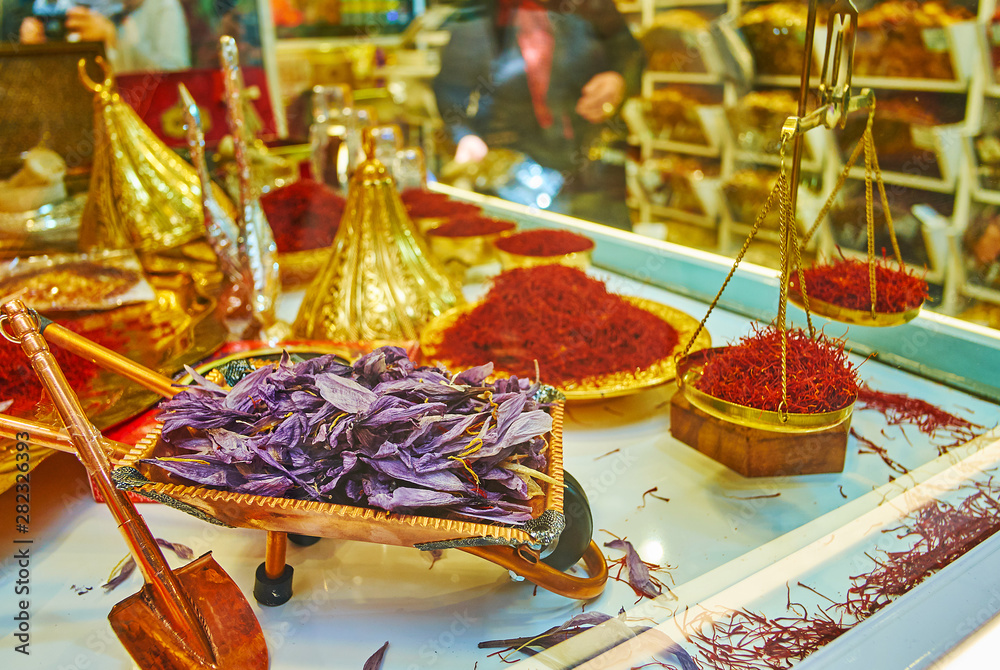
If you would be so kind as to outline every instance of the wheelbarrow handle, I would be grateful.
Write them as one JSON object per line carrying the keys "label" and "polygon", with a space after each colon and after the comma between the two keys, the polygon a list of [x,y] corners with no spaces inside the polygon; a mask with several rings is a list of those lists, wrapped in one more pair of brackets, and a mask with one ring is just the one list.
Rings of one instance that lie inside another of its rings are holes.
{"label": "wheelbarrow handle", "polygon": [[97,365],[102,368],[119,374],[133,381],[165,398],[171,398],[182,390],[169,378],[145,367],[66,328],[39,315],[40,329],[47,340],[76,355]]}
{"label": "wheelbarrow handle", "polygon": [[608,578],[608,569],[605,557],[596,544],[592,540],[584,553],[583,558],[589,577],[585,578],[577,577],[558,570],[540,561],[530,562],[514,547],[501,545],[474,547],[460,547],[461,550],[485,559],[510,570],[535,584],[558,595],[574,599],[587,600],[594,598],[602,593]]}
{"label": "wheelbarrow handle", "polygon": [[[68,433],[45,424],[27,419],[0,414],[0,437],[20,440],[35,445],[77,455],[77,451]],[[109,456],[116,462],[133,448],[125,444],[102,437],[102,443]]]}

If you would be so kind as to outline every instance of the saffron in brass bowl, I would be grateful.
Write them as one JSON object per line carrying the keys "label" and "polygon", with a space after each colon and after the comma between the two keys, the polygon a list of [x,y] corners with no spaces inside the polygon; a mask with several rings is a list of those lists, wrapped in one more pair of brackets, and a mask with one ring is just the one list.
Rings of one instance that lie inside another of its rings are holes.
{"label": "saffron in brass bowl", "polygon": [[[845,258],[831,264],[819,264],[803,269],[810,311],[834,320],[865,326],[895,326],[908,322],[918,315],[927,296],[927,281],[904,268],[894,266],[884,259],[875,264],[876,299],[874,311],[871,302],[869,265],[863,261]],[[793,272],[789,285],[789,300],[805,309],[798,274]]]}
{"label": "saffron in brass bowl", "polygon": [[595,246],[594,242],[588,237],[568,231],[549,229],[528,230],[496,240],[495,245],[498,250],[501,263],[504,269],[531,267],[556,263],[584,270],[590,265],[592,253]]}
{"label": "saffron in brass bowl", "polygon": [[817,432],[839,425],[850,418],[859,388],[857,370],[847,358],[843,342],[820,335],[814,339],[800,329],[787,329],[787,388],[784,401],[782,391],[781,332],[773,326],[754,331],[734,345],[698,352],[685,358],[677,365],[680,384],[685,397],[696,407],[715,418],[753,428],[783,432]]}
{"label": "saffron in brass bowl", "polygon": [[443,263],[448,271],[460,279],[464,278],[468,269],[497,261],[497,253],[494,242],[502,236],[514,230],[516,226],[513,222],[474,215],[454,218],[428,231],[427,236],[432,253]]}

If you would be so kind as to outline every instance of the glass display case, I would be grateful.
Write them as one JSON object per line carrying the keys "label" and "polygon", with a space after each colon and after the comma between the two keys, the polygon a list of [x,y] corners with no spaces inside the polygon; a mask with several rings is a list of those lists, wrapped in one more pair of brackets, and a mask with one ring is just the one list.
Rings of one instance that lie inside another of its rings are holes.
{"label": "glass display case", "polygon": [[[384,668],[576,667],[753,670],[768,668],[929,668],[1000,613],[997,548],[1000,540],[1000,331],[924,309],[913,321],[891,328],[848,326],[813,315],[813,324],[828,337],[842,339],[869,395],[854,407],[840,471],[744,477],[690,437],[679,439],[678,381],[569,398],[562,415],[561,463],[581,489],[593,520],[592,538],[611,572],[603,593],[586,601],[549,592],[495,564],[456,548],[428,551],[377,541],[292,536],[284,558],[295,574],[291,599],[275,607],[255,602],[256,573],[272,556],[267,525],[254,518],[238,529],[210,523],[167,505],[144,502],[139,508],[157,538],[200,554],[210,551],[253,605],[275,670],[362,666],[386,642]],[[642,169],[631,199],[637,224],[665,223],[658,240],[439,184],[427,188],[482,218],[514,223],[520,230],[553,229],[584,235],[595,243],[579,260],[614,293],[659,304],[696,322],[706,316],[721,286],[727,286],[704,325],[713,346],[726,346],[776,318],[779,296],[778,251],[766,246],[727,279],[748,221],[763,202],[738,202],[723,189],[744,169],[759,177],[778,165],[764,144],[740,145],[726,114],[738,108],[737,86],[712,68],[720,55],[699,41],[696,71],[647,70],[632,141]],[[108,621],[108,612],[143,583],[136,574],[115,588],[103,588],[127,552],[83,468],[73,455],[31,448],[30,500],[15,486],[0,494],[0,540],[9,550],[0,564],[0,593],[6,593],[0,644],[30,667],[124,669],[134,665]],[[996,302],[994,257],[972,271],[964,257],[987,242],[961,238],[965,229],[990,232],[998,199],[987,180],[992,127],[978,109],[1000,98],[990,68],[968,68],[957,30],[927,37],[955,76],[906,81],[870,72],[868,84],[913,96],[943,96],[963,114],[896,130],[928,153],[933,175],[905,175],[905,158],[889,181],[899,226],[912,232],[905,261],[926,267],[941,303],[954,313],[963,296]],[[358,107],[378,106],[379,119],[408,122],[410,145],[422,139],[430,151],[440,125],[427,84],[438,71],[441,36],[391,42],[424,9],[424,2],[273,2],[269,6],[279,38],[351,38],[336,56],[318,41],[288,39],[280,46],[284,94],[302,105],[317,83],[353,84]],[[195,245],[166,254],[202,273],[199,282],[182,282],[165,263],[146,269],[163,309],[147,314],[139,308],[104,330],[90,314],[76,314],[92,336],[167,374],[208,355],[227,337],[217,306],[219,273],[210,251]],[[105,429],[155,401],[134,384],[119,385],[102,376],[95,421]],[[843,163],[837,134],[829,132],[810,147],[808,182],[828,185]],[[639,30],[656,25],[657,15],[683,3],[641,0],[620,5]],[[737,0],[717,5],[699,0],[698,35],[726,8],[757,21],[764,14]],[[481,299],[500,261],[488,272],[463,274],[466,259],[454,255],[466,301]],[[306,276],[277,300],[277,318],[294,322],[309,282]],[[4,218],[0,246],[6,264],[18,250],[21,219]],[[792,74],[759,70],[752,84],[773,91],[794,87]],[[833,226],[824,241],[828,249],[864,242],[854,226]],[[983,45],[993,44],[992,2],[983,2],[975,26]],[[327,192],[323,217],[339,219],[353,201]],[[279,253],[284,241],[302,243],[304,224],[273,229]],[[710,235],[712,243],[683,246],[667,240],[688,239],[686,229]],[[861,210],[856,196],[832,211],[855,220]],[[307,251],[320,267],[327,262],[326,242]],[[791,305],[786,316],[794,326],[805,326],[805,312]],[[288,190],[274,211],[302,209]],[[797,435],[782,439],[792,452],[811,438]],[[789,42],[766,32],[769,48],[787,49]],[[421,232],[441,223],[439,216],[415,221]],[[114,435],[132,445],[144,436],[138,431]],[[0,401],[21,399],[14,387],[0,390]],[[302,58],[306,46],[329,60]],[[567,571],[580,579],[587,571],[578,563]],[[669,49],[656,63],[678,63]]]}
{"label": "glass display case", "polygon": [[[993,331],[927,312],[903,327],[878,329],[817,322],[826,333],[844,335],[864,383],[880,391],[921,399],[969,423],[972,433],[922,432],[912,424],[897,425],[879,411],[856,409],[843,473],[746,478],[671,436],[669,403],[677,388],[673,382],[626,397],[567,404],[563,441],[565,466],[588,494],[597,544],[627,538],[663,587],[656,599],[638,597],[626,581],[620,550],[602,546],[614,576],[601,596],[586,602],[561,597],[510,578],[506,570],[453,549],[434,556],[406,548],[339,540],[289,547],[286,561],[295,568],[294,597],[281,607],[254,607],[271,652],[270,668],[319,668],[331,665],[358,667],[387,640],[386,667],[501,667],[516,659],[531,667],[612,667],[634,667],[655,661],[679,667],[757,667],[713,664],[709,652],[745,636],[726,628],[734,611],[745,610],[783,625],[829,617],[842,627],[842,637],[819,645],[800,667],[925,667],[1000,610],[989,586],[995,582],[995,497],[991,474],[1000,460],[1000,442],[994,428],[1000,415],[1000,339]],[[33,474],[31,532],[20,536],[11,522],[2,531],[8,546],[30,539],[31,661],[53,667],[128,668],[131,662],[104,618],[111,606],[137,588],[135,577],[109,593],[99,588],[125,552],[101,505],[94,504],[81,467],[63,453],[40,464]],[[729,259],[439,186],[455,199],[475,202],[486,214],[514,221],[522,228],[559,228],[582,233],[596,241],[591,272],[616,292],[653,299],[700,319],[732,264]],[[877,595],[892,602],[859,622],[832,604],[846,602],[860,575],[873,574],[897,552],[912,551],[919,538],[905,532],[929,509],[967,511],[973,503],[987,505],[986,532],[941,523],[935,540],[955,551],[928,578],[914,578],[904,592]],[[219,528],[159,504],[140,507],[157,537],[191,546],[196,554],[210,550],[246,594],[251,592],[254,569],[264,556],[264,533],[258,530]],[[777,274],[758,266],[740,268],[706,326],[716,346],[745,335],[754,319],[771,320],[777,301]],[[483,648],[479,643],[536,636],[582,612],[603,613],[612,619],[532,658],[501,645]],[[7,560],[0,587],[13,593],[21,574],[14,560]],[[293,314],[301,294],[285,294],[279,310]],[[12,648],[20,642],[10,627],[2,640]],[[6,492],[0,502],[14,510],[13,490]],[[466,296],[475,297],[483,289],[470,285]],[[951,623],[939,623],[942,609]]]}

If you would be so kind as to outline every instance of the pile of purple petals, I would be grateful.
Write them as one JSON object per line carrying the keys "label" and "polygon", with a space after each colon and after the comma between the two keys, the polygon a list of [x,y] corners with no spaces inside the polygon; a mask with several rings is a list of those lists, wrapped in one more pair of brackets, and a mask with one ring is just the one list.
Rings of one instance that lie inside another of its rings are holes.
{"label": "pile of purple petals", "polygon": [[537,387],[515,377],[485,383],[492,370],[492,363],[452,375],[442,368],[415,366],[400,347],[383,347],[348,365],[329,354],[292,365],[285,354],[276,366],[264,366],[247,375],[228,391],[195,374],[195,384],[162,405],[163,440],[179,449],[179,456],[144,461],[196,483],[233,492],[327,502],[440,517],[451,516],[511,524],[531,519],[529,477],[546,467],[546,434],[552,427],[551,415],[532,397]]}

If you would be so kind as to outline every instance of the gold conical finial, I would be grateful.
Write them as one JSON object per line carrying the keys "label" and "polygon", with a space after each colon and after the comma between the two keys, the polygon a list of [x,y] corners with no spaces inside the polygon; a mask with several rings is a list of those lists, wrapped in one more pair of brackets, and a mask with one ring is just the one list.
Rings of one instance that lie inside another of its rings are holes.
{"label": "gold conical finial", "polygon": [[424,241],[409,218],[386,167],[375,156],[376,128],[363,130],[362,145],[367,156],[352,177],[343,217],[333,244],[328,264],[308,289],[294,325],[295,334],[302,338],[356,341],[416,339],[421,325],[462,301],[461,296],[436,260],[432,258]]}
{"label": "gold conical finial", "polygon": [[[204,230],[201,186],[196,171],[158,139],[116,91],[111,73],[103,59],[97,59],[104,72],[103,82],[96,82],[85,72],[85,61],[81,60],[78,65],[81,81],[95,96],[95,148],[88,199],[81,222],[80,242],[81,248],[131,248],[146,252],[154,252],[178,246],[200,237]],[[220,188],[213,187],[215,198],[232,215],[234,208]]]}

